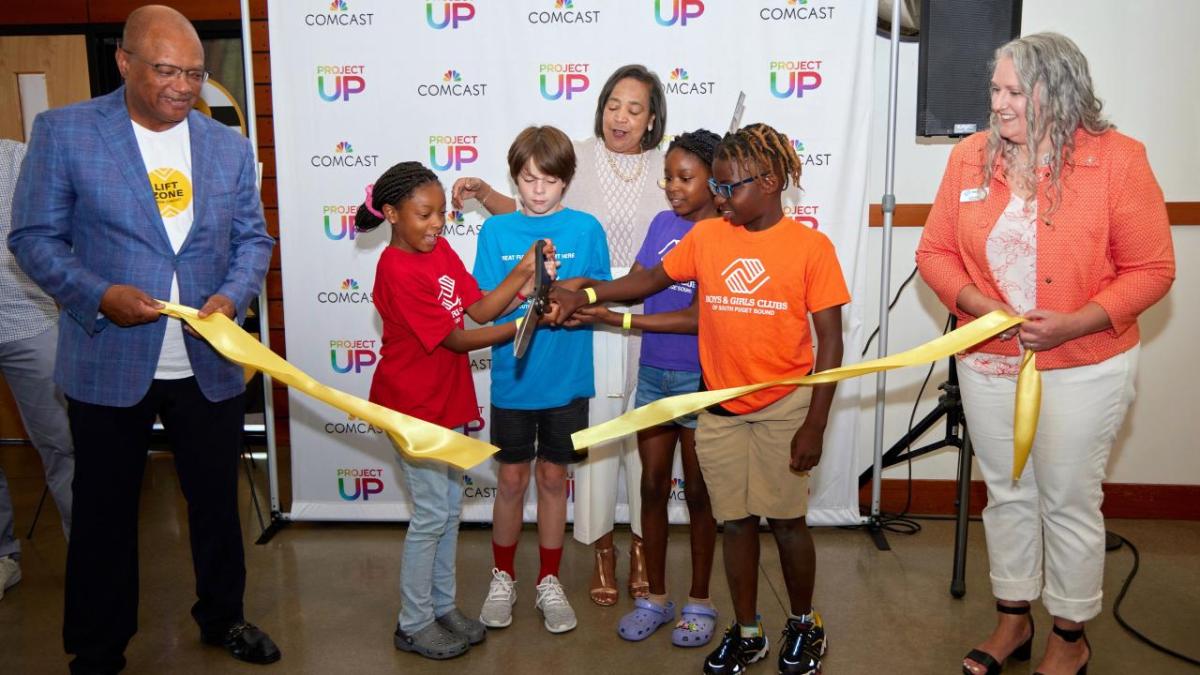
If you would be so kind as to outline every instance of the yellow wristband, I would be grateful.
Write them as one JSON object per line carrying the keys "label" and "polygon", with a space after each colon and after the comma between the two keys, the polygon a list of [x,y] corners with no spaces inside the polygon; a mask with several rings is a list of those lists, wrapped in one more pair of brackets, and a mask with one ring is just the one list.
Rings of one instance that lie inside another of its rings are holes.
{"label": "yellow wristband", "polygon": [[597,300],[597,296],[595,291],[593,287],[583,288],[583,290],[588,300],[589,304],[594,304]]}
{"label": "yellow wristband", "polygon": [[515,319],[514,323],[516,330],[520,331],[519,330],[526,317],[522,316]]}
{"label": "yellow wristband", "polygon": [[632,322],[633,314],[627,312],[623,314],[622,323],[622,329],[626,331],[631,330],[632,326]]}

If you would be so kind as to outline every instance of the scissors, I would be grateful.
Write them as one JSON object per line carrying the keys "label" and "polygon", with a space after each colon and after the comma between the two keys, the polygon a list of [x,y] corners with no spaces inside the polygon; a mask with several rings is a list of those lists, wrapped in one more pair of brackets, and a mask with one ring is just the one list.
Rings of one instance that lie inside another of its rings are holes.
{"label": "scissors", "polygon": [[535,245],[535,257],[534,264],[535,274],[533,291],[529,297],[529,309],[525,315],[525,319],[518,329],[513,344],[514,356],[519,359],[523,357],[527,350],[540,319],[549,309],[550,304],[549,295],[551,284],[550,276],[546,269],[544,248],[546,244],[545,240],[538,240]]}

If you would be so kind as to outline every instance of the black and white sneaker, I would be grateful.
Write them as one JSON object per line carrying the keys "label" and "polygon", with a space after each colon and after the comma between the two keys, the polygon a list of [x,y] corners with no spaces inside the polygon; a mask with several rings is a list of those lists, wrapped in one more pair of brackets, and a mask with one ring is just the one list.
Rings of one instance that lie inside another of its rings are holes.
{"label": "black and white sneaker", "polygon": [[769,651],[769,643],[765,635],[749,638],[741,637],[740,626],[735,622],[726,632],[719,646],[706,657],[703,672],[707,675],[732,675],[744,673],[749,665],[765,657]]}
{"label": "black and white sneaker", "polygon": [[815,675],[821,672],[822,660],[827,648],[825,632],[822,619],[816,611],[812,610],[813,619],[812,623],[804,623],[794,619],[789,619],[783,632],[782,643],[778,661],[779,673],[783,675]]}

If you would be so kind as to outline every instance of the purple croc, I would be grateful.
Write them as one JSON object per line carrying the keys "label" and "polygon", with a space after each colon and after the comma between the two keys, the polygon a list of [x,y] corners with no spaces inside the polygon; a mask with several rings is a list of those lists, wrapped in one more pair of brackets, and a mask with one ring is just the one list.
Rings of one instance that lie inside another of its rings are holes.
{"label": "purple croc", "polygon": [[699,604],[688,604],[683,607],[680,620],[672,632],[672,644],[681,647],[697,647],[709,644],[714,634],[718,612],[713,608]]}
{"label": "purple croc", "polygon": [[648,637],[661,626],[673,621],[675,617],[675,603],[668,601],[665,606],[660,606],[644,598],[639,598],[635,600],[635,609],[623,617],[619,623],[618,632],[621,637],[630,641],[641,641]]}

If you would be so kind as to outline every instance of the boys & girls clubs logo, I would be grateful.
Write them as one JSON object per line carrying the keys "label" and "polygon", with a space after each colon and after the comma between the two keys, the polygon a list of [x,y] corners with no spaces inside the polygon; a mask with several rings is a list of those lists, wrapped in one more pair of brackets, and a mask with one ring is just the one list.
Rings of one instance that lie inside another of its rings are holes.
{"label": "boys & girls clubs logo", "polygon": [[429,161],[432,169],[436,171],[461,171],[463,166],[476,162],[479,155],[477,147],[478,141],[478,135],[430,135],[429,140]]}
{"label": "boys & girls clubs logo", "polygon": [[463,24],[472,20],[475,16],[476,10],[473,2],[468,0],[427,0],[425,7],[426,21],[431,28],[439,30],[449,28],[453,30],[457,29]]}
{"label": "boys & girls clubs logo", "polygon": [[678,25],[685,28],[690,21],[698,19],[705,12],[705,3],[701,0],[654,0],[654,14],[656,23],[661,26],[668,27]]}
{"label": "boys & girls clubs logo", "polygon": [[[586,10],[576,7],[576,0],[553,0],[553,11],[546,10],[540,11],[530,11],[527,16],[527,21],[531,24],[553,25],[558,24],[589,24],[599,22],[600,10]],[[583,5],[586,0],[578,0],[579,5]]]}
{"label": "boys & girls clubs logo", "polygon": [[575,96],[584,92],[590,87],[589,70],[591,65],[587,63],[544,63],[539,66],[539,80],[540,92],[543,99],[551,101],[560,100],[572,100]]}
{"label": "boys & girls clubs logo", "polygon": [[790,60],[788,61],[772,61],[769,65],[769,83],[771,94],[776,98],[785,99],[794,97],[802,98],[807,91],[811,91],[821,87],[823,80],[820,70],[823,60]]}
{"label": "boys & girls clubs logo", "polygon": [[339,495],[345,501],[369,501],[371,495],[378,495],[384,490],[383,473],[383,468],[341,468],[336,470]]}
{"label": "boys & girls clubs logo", "polygon": [[784,6],[762,7],[759,12],[760,19],[764,21],[807,21],[812,20],[821,21],[833,19],[835,7],[827,4],[818,5],[816,0],[787,0]]}
{"label": "boys & girls clubs logo", "polygon": [[318,94],[321,100],[328,102],[349,101],[352,96],[360,94],[366,90],[366,81],[364,76],[365,65],[316,65],[316,80]]}
{"label": "boys & girls clubs logo", "polygon": [[304,15],[304,22],[307,26],[316,27],[329,27],[333,28],[346,27],[356,27],[371,26],[373,22],[373,13],[355,13],[350,11],[350,3],[345,0],[334,0],[327,4],[325,11]]}
{"label": "boys & girls clubs logo", "polygon": [[350,141],[344,140],[337,143],[331,154],[315,154],[310,159],[311,166],[318,168],[372,168],[378,165],[378,155],[361,153],[356,150]]}

